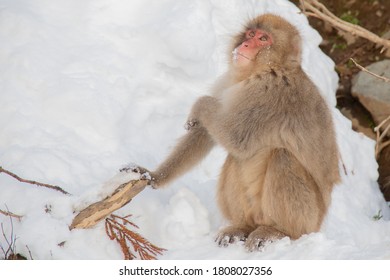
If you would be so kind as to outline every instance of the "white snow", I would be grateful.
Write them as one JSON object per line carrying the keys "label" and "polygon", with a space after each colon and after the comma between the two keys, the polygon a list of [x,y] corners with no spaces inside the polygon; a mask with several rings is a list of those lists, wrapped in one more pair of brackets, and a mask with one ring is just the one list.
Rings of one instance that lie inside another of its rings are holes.
{"label": "white snow", "polygon": [[[17,251],[28,257],[27,245],[34,259],[122,259],[122,254],[118,245],[107,238],[102,222],[92,229],[68,231],[68,227],[77,211],[108,193],[112,188],[112,183],[124,178],[115,177],[121,167],[131,161],[152,170],[164,159],[178,138],[186,132],[183,127],[190,107],[196,98],[207,93],[214,80],[226,70],[227,47],[230,38],[250,18],[266,12],[279,14],[298,27],[304,39],[303,67],[320,89],[330,106],[336,106],[335,91],[338,82],[333,62],[318,49],[321,38],[295,6],[286,0],[205,0],[201,1],[151,0],[116,1],[110,0],[59,1],[45,0],[0,0],[0,165],[22,177],[60,186],[73,195],[67,196],[52,190],[21,183],[0,173],[0,208],[24,216],[20,223],[13,219],[13,231],[17,238],[16,245]],[[121,215],[133,214],[132,219],[140,228],[138,232],[155,244],[168,249],[160,259],[390,259],[390,213],[376,182],[378,176],[373,141],[352,131],[350,122],[333,108],[339,145],[345,170],[340,166],[343,182],[334,189],[332,206],[320,232],[307,235],[295,241],[285,238],[266,247],[263,252],[247,253],[241,243],[220,249],[214,242],[215,235],[226,223],[221,216],[215,203],[215,183],[226,152],[218,147],[195,169],[162,190],[145,189],[130,204],[116,212]],[[6,237],[11,234],[10,218],[0,215]],[[383,217],[378,222],[372,218],[380,212]],[[0,245],[6,246],[4,237],[0,235]]]}

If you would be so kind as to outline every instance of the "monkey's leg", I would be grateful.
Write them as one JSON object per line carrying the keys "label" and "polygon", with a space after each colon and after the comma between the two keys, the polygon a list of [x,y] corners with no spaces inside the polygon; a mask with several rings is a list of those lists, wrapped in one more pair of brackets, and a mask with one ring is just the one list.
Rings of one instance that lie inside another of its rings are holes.
{"label": "monkey's leg", "polygon": [[187,171],[204,158],[210,151],[214,145],[214,142],[204,127],[196,127],[187,132],[179,141],[171,153],[163,163],[154,171],[150,173],[155,186],[156,188],[166,184]]}
{"label": "monkey's leg", "polygon": [[245,241],[247,237],[254,228],[245,223],[244,202],[242,180],[240,180],[240,176],[239,165],[231,155],[228,155],[221,172],[218,189],[218,203],[223,215],[233,224],[220,231],[215,240],[219,246],[225,246],[238,241]]}
{"label": "monkey's leg", "polygon": [[[248,248],[253,249],[256,245],[256,241],[259,246],[265,240],[275,238],[280,238],[286,235],[293,239],[297,239],[302,235],[308,233],[318,231],[321,225],[326,209],[323,199],[317,185],[311,176],[291,153],[284,149],[278,149],[273,151],[269,161],[265,180],[262,201],[263,218],[264,218],[263,224],[248,237],[247,242]],[[270,227],[267,229],[263,225]]]}

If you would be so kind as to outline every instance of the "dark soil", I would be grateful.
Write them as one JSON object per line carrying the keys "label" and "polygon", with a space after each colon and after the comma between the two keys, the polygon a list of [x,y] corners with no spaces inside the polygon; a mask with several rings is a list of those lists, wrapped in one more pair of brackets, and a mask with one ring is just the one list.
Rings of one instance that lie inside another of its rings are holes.
{"label": "dark soil", "polygon": [[[374,123],[369,112],[351,94],[351,82],[353,77],[360,71],[349,59],[352,58],[363,66],[367,66],[373,63],[388,58],[385,53],[381,53],[381,47],[377,46],[373,43],[364,39],[341,33],[329,24],[310,16],[309,23],[323,36],[323,42],[320,47],[329,56],[333,59],[336,65],[336,70],[340,77],[339,86],[336,94],[337,98],[337,105],[341,112],[352,121],[354,129],[365,134],[369,137],[375,139],[375,135],[373,132]],[[320,0],[329,10],[337,16],[347,21],[357,24],[374,33],[381,36],[390,31],[390,0]],[[390,147],[383,150],[378,161],[380,174],[379,181],[386,200],[390,201]],[[290,0],[296,4],[299,5],[299,0]]]}

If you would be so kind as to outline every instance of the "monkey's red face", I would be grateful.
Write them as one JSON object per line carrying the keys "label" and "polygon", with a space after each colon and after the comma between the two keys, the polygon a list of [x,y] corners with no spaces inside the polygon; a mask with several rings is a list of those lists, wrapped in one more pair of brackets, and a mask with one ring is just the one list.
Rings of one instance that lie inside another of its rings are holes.
{"label": "monkey's red face", "polygon": [[248,29],[245,33],[244,41],[240,45],[234,49],[233,54],[233,62],[240,66],[245,66],[254,61],[257,55],[264,47],[268,47],[272,45],[272,38],[269,33],[265,32],[264,30],[258,29]]}

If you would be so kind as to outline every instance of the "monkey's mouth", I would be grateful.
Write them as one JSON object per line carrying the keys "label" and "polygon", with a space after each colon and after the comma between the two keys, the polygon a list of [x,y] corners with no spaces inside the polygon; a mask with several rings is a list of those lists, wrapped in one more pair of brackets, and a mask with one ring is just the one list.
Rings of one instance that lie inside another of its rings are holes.
{"label": "monkey's mouth", "polygon": [[233,55],[233,59],[235,62],[238,58],[238,56],[240,56],[250,61],[252,61],[252,59],[251,59],[245,55],[241,53],[236,49],[238,48],[234,49],[232,53]]}
{"label": "monkey's mouth", "polygon": [[239,52],[237,52],[237,55],[241,56],[245,58],[246,58],[246,59],[251,61],[253,59],[251,59],[243,54]]}

